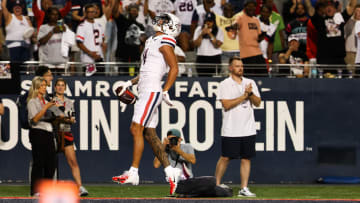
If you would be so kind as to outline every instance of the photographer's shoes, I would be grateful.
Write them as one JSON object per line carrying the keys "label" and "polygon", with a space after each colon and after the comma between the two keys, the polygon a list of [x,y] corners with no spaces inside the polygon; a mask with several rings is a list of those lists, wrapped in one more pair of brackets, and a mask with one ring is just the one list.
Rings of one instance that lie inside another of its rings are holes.
{"label": "photographer's shoes", "polygon": [[116,176],[112,177],[112,180],[117,183],[126,184],[138,185],[139,183],[139,177],[138,173],[134,173],[134,172],[132,173],[128,171],[123,171],[125,172],[121,175],[120,176]]}
{"label": "photographer's shoes", "polygon": [[177,168],[174,168],[170,166],[169,165],[166,169],[165,167],[165,171],[167,179],[167,180],[170,184],[170,195],[173,195],[175,193],[178,181],[180,181],[181,174],[181,170]]}

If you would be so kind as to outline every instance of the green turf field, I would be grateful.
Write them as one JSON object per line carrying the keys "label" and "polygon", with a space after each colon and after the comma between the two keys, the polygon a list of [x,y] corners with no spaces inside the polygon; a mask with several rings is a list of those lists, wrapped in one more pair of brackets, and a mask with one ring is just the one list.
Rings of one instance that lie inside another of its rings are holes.
{"label": "green turf field", "polygon": [[[360,199],[360,185],[251,185],[250,187],[251,191],[257,194],[257,198],[262,199]],[[115,185],[85,185],[90,194],[89,197],[99,197],[103,198],[112,197],[119,197],[123,198],[127,197],[132,198],[158,198],[167,197],[170,188],[166,185],[150,185],[128,186],[113,184]],[[0,185],[0,197],[29,197],[29,186],[19,185]],[[234,192],[234,198],[238,198],[236,195],[239,189],[239,185],[230,185]]]}

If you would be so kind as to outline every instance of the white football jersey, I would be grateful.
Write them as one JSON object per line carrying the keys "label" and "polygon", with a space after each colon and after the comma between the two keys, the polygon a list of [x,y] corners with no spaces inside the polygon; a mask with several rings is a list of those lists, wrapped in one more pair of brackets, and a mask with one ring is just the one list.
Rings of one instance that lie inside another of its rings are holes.
{"label": "white football jersey", "polygon": [[174,4],[176,9],[176,16],[179,17],[180,21],[183,25],[191,25],[192,16],[194,11],[197,6],[198,5],[197,0],[176,0]]}
{"label": "white football jersey", "polygon": [[176,40],[171,36],[165,34],[157,36],[152,36],[146,41],[144,50],[142,54],[141,61],[140,74],[139,85],[138,83],[139,92],[162,92],[161,81],[167,70],[168,66],[162,54],[159,49],[160,47],[165,46],[170,46],[174,48],[176,44]]}
{"label": "white football jersey", "polygon": [[[86,20],[78,26],[76,36],[76,41],[79,41],[83,43],[85,47],[91,51],[95,51],[96,52],[103,58],[104,58],[102,50],[102,46],[101,46],[103,42],[104,36],[103,30],[100,24],[95,22],[96,23],[91,23]],[[94,59],[90,57],[90,56],[83,52],[81,52],[81,62],[94,62]]]}

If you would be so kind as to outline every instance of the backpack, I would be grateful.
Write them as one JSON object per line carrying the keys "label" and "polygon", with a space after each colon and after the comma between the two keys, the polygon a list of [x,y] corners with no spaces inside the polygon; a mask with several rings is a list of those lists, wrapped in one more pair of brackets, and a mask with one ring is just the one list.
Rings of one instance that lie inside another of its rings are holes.
{"label": "backpack", "polygon": [[185,180],[179,181],[175,193],[176,193],[181,197],[189,198],[194,197],[231,197],[233,196],[233,192],[231,188],[222,186],[217,186],[216,183],[216,178],[212,176],[202,176],[198,177],[192,178]]}
{"label": "backpack", "polygon": [[21,128],[26,129],[30,129],[30,125],[28,120],[28,116],[27,103],[28,92],[25,93],[20,95],[19,95],[17,99],[16,104],[18,108],[18,115],[20,122],[20,124]]}

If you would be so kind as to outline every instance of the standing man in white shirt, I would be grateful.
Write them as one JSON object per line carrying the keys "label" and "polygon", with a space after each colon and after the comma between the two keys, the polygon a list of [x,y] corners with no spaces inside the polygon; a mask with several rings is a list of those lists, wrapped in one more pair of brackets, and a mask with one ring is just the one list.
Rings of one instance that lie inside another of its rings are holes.
{"label": "standing man in white shirt", "polygon": [[92,63],[97,62],[102,62],[104,57],[103,52],[103,47],[105,46],[104,41],[104,36],[103,29],[100,24],[95,22],[96,8],[94,4],[88,4],[84,6],[85,14],[85,20],[79,25],[77,29],[76,38],[77,44],[81,51],[81,57],[80,55],[81,62],[89,63],[91,64],[86,65],[86,76],[90,76],[97,72],[103,72],[105,68],[101,67],[97,67]]}
{"label": "standing man in white shirt", "polygon": [[251,158],[255,157],[255,151],[256,129],[253,106],[260,107],[261,99],[257,86],[254,80],[243,77],[244,70],[242,60],[236,56],[229,59],[229,65],[230,77],[221,82],[219,88],[219,93],[217,99],[221,101],[223,108],[223,119],[221,137],[222,153],[217,163],[215,175],[216,177],[216,184],[219,185],[229,163],[233,159],[241,159],[240,173],[241,183],[241,187],[238,196],[254,197],[257,196],[248,189],[248,182],[250,174],[251,162]]}

